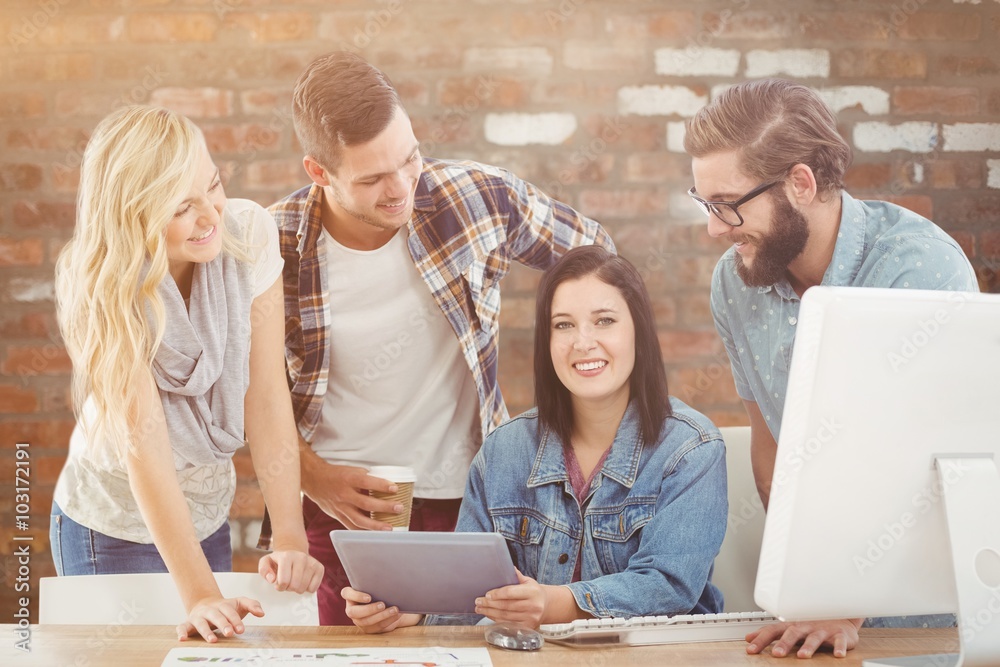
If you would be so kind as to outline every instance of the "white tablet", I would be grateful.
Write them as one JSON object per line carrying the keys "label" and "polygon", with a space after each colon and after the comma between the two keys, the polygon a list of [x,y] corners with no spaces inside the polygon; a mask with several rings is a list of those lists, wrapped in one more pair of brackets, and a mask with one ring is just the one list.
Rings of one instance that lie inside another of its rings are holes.
{"label": "white tablet", "polygon": [[331,532],[331,539],[344,567],[352,588],[370,594],[373,600],[385,602],[387,606],[397,606],[401,612],[428,614],[474,613],[475,599],[493,589],[519,583],[505,539],[497,533],[478,533],[336,530]]}

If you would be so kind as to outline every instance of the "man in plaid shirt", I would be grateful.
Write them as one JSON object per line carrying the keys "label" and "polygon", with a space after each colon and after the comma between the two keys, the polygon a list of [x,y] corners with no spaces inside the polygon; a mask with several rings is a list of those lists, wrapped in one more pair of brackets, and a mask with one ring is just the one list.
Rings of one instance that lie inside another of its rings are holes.
{"label": "man in plaid shirt", "polygon": [[453,530],[469,466],[485,435],[509,416],[497,383],[499,284],[513,260],[537,269],[546,269],[572,247],[596,243],[613,250],[613,243],[600,226],[503,169],[475,163],[422,158],[408,117],[388,77],[356,55],[340,52],[317,58],[299,78],[294,92],[293,117],[311,184],[270,207],[277,222],[284,261],[287,368],[300,439],[303,510],[312,555],[327,566],[319,594],[321,625],[350,625],[340,591],[348,582],[328,536],[331,529],[387,530],[390,524],[370,519],[370,511],[400,513],[402,506],[368,496],[369,490],[394,491],[390,482],[366,475],[372,465],[400,465],[414,467],[417,477],[410,530]]}

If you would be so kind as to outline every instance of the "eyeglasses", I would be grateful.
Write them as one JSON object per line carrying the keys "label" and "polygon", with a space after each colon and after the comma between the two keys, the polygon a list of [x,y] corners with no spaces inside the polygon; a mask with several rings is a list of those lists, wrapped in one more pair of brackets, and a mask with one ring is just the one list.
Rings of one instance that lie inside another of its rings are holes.
{"label": "eyeglasses", "polygon": [[758,186],[734,202],[716,201],[707,201],[699,197],[695,192],[695,187],[690,188],[687,193],[699,206],[708,217],[714,213],[719,219],[728,225],[735,227],[743,225],[744,221],[737,208],[783,181],[776,181]]}

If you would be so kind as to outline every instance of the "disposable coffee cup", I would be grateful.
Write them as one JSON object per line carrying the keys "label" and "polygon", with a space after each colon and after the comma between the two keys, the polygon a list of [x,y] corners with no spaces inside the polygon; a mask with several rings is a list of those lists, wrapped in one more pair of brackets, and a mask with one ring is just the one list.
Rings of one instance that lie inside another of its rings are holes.
{"label": "disposable coffee cup", "polygon": [[414,484],[416,480],[415,473],[412,468],[403,466],[374,466],[367,471],[370,476],[377,477],[395,483],[398,489],[396,493],[391,493],[369,490],[370,496],[403,505],[403,512],[399,514],[380,512],[370,512],[371,519],[392,525],[394,531],[408,531],[410,523]]}

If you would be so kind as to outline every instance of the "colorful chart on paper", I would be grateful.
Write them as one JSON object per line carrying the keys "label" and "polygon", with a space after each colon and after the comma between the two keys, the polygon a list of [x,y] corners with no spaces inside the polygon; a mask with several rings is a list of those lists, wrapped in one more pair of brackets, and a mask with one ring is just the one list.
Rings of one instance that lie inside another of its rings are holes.
{"label": "colorful chart on paper", "polygon": [[243,665],[247,667],[300,667],[306,665],[322,665],[326,667],[381,667],[386,665],[412,667],[493,667],[487,648],[454,648],[432,647],[390,648],[331,648],[327,649],[263,648],[212,648],[185,647],[172,649],[162,663],[162,667],[177,667],[195,664],[212,665]]}

